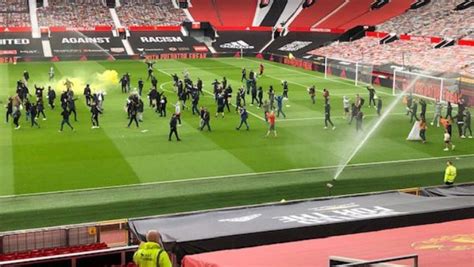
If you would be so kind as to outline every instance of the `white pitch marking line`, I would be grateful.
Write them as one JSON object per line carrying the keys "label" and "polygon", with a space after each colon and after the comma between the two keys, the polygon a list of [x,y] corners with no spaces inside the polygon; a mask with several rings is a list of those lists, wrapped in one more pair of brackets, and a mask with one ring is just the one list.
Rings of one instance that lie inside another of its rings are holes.
{"label": "white pitch marking line", "polygon": [[[284,170],[260,172],[246,173],[227,175],[184,179],[180,180],[164,181],[123,185],[92,188],[86,189],[68,190],[37,193],[14,195],[0,196],[0,199],[9,198],[14,198],[36,196],[69,193],[75,193],[113,189],[126,188],[136,186],[144,186],[155,185],[170,184],[183,183],[197,181],[201,181],[222,179],[240,177],[256,176],[272,174],[296,172],[316,170],[327,169],[333,169],[341,167],[343,165],[333,165],[331,166],[323,166],[303,168],[299,168]],[[414,162],[458,158],[465,158],[474,157],[474,154],[466,154],[462,155],[456,155],[436,157],[431,157],[412,159],[395,160],[363,163],[349,164],[345,167],[356,167],[399,163]]]}

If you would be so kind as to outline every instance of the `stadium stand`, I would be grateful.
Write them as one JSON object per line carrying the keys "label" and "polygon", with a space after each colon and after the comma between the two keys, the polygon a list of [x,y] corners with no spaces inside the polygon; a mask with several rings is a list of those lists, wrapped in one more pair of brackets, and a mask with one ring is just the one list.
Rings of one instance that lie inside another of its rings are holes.
{"label": "stadium stand", "polygon": [[340,28],[349,29],[357,25],[352,23],[352,21],[363,16],[367,16],[370,11],[370,6],[373,2],[373,0],[360,0],[358,1],[346,1],[342,4],[341,8],[334,12],[329,14],[327,18],[320,21],[317,25],[318,28]]}
{"label": "stadium stand", "polygon": [[254,17],[257,1],[253,0],[227,1],[227,0],[196,0],[192,1],[192,7],[189,9],[195,21],[208,21],[215,26],[251,26]]}
{"label": "stadium stand", "polygon": [[340,27],[341,28],[348,29],[353,27],[357,25],[367,25],[372,26],[377,25],[393,17],[395,17],[403,13],[408,10],[413,2],[412,0],[400,0],[396,1],[390,1],[385,5],[381,8],[372,10],[368,13],[361,16],[351,21]]}
{"label": "stadium stand", "polygon": [[77,0],[73,3],[66,0],[49,0],[49,7],[37,8],[39,26],[61,26],[81,28],[85,28],[100,25],[114,25],[108,9],[99,2],[92,0]]}
{"label": "stadium stand", "polygon": [[344,3],[344,0],[320,0],[313,5],[305,9],[303,9],[301,13],[295,19],[290,26],[293,27],[311,27],[322,19],[329,14],[335,10]]}
{"label": "stadium stand", "polygon": [[236,1],[220,0],[216,0],[216,11],[221,20],[223,25],[236,26],[234,25],[248,26],[252,25],[252,22],[254,17],[257,1],[255,0],[242,0]]}
{"label": "stadium stand", "polygon": [[28,7],[28,2],[24,0],[5,0],[0,2],[0,25],[10,27],[21,27],[30,26],[30,21]]}
{"label": "stadium stand", "polygon": [[416,35],[431,36],[443,36],[457,38],[464,36],[473,32],[474,28],[474,22],[472,19],[472,8],[459,11],[455,11],[454,8],[463,1],[455,0],[440,0],[438,1],[432,1],[428,4],[420,8],[413,10],[409,10],[402,15],[387,21],[379,26],[377,30],[385,32],[408,33]]}
{"label": "stadium stand", "polygon": [[474,58],[472,52],[472,48],[467,46],[453,46],[435,50],[430,42],[409,40],[398,40],[388,44],[379,45],[379,38],[366,37],[352,42],[335,42],[328,46],[311,51],[310,54],[330,57],[335,58],[360,61],[366,63],[376,65],[392,64],[405,65],[428,70],[440,72],[457,73],[474,76],[472,69],[474,65]]}
{"label": "stadium stand", "polygon": [[124,26],[135,26],[139,25],[144,26],[150,25],[157,26],[163,26],[180,25],[186,18],[185,13],[180,9],[176,9],[172,4],[170,0],[166,1],[161,1],[159,5],[153,0],[125,0],[121,2],[121,6],[116,8],[120,20]]}
{"label": "stadium stand", "polygon": [[214,4],[214,1],[210,0],[196,0],[192,1],[192,7],[188,8],[195,21],[208,21],[214,25],[216,26],[219,25],[223,25],[222,21],[217,12],[216,13],[216,8]]}

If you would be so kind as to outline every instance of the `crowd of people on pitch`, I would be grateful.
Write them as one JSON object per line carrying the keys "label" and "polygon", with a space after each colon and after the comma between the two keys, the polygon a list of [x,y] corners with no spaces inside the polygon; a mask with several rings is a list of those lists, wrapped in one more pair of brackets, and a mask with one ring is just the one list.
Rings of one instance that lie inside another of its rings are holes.
{"label": "crowd of people on pitch", "polygon": [[[45,98],[46,98],[51,109],[54,110],[56,106],[56,101],[57,95],[54,89],[49,85],[45,97],[44,92],[45,88],[34,85],[34,95],[31,94],[27,84],[30,79],[29,72],[25,70],[23,74],[23,78],[17,82],[16,94],[8,98],[6,109],[6,123],[12,118],[16,130],[21,129],[21,123],[20,119],[22,115],[22,111],[25,113],[26,121],[30,123],[32,127],[40,128],[39,120],[41,116],[43,120],[47,119],[45,112]],[[60,95],[60,105],[62,110],[61,114],[62,118],[59,131],[62,132],[65,125],[69,126],[72,131],[75,128],[71,125],[70,116],[74,115],[74,121],[77,121],[76,103],[77,99],[74,95],[73,87],[74,83],[67,79],[64,83],[65,89]],[[101,91],[93,93],[88,83],[84,89],[84,96],[86,101],[86,105],[90,108],[92,128],[99,128],[99,116],[103,111],[103,104],[105,93]],[[54,72],[49,72],[50,81],[54,77]]]}
{"label": "crowd of people on pitch", "polygon": [[[258,75],[251,69],[248,73],[246,68],[241,69],[241,79],[242,85],[234,92],[232,86],[224,76],[220,81],[216,79],[211,83],[213,90],[209,92],[203,88],[203,82],[199,77],[194,83],[188,71],[184,69],[181,79],[176,73],[172,75],[173,91],[176,95],[178,100],[173,106],[174,111],[171,117],[169,139],[174,135],[179,142],[178,128],[181,124],[182,110],[190,109],[193,115],[200,117],[199,129],[211,131],[211,115],[208,107],[200,105],[200,99],[206,93],[213,96],[216,107],[215,117],[225,118],[225,112],[237,112],[241,120],[235,130],[245,129],[250,131],[249,118],[248,104],[263,110],[263,117],[253,114],[255,116],[264,119],[268,124],[267,136],[272,133],[277,136],[275,125],[276,118],[282,117],[287,118],[284,109],[284,102],[289,100],[289,84],[286,80],[281,81],[282,91],[278,94],[271,84],[265,94],[262,87],[257,85],[257,78],[264,74],[264,65],[260,63]],[[17,81],[16,95],[8,98],[6,118],[7,123],[11,117],[16,129],[20,129],[20,118],[24,109],[26,116],[26,120],[30,122],[32,127],[41,127],[38,121],[41,117],[46,121],[45,106],[43,96],[44,87],[34,86],[34,96],[31,95],[28,87],[29,73],[25,69],[22,80]],[[460,138],[472,138],[471,121],[471,114],[462,99],[457,103],[458,113],[453,117],[453,105],[448,101],[446,108],[446,116],[441,116],[443,105],[439,101],[434,104],[434,116],[431,125],[444,125],[446,150],[456,147],[451,143],[452,125],[456,121]],[[134,122],[138,129],[142,121],[145,105],[142,96],[145,82],[142,78],[138,79],[138,86],[135,90],[131,91],[131,78],[129,73],[124,73],[120,80],[121,91],[128,95],[125,106],[128,122],[128,129]],[[147,95],[149,108],[156,112],[161,117],[166,117],[168,100],[164,90],[158,91],[158,81],[154,74],[154,62],[145,60],[148,75],[146,81],[150,82],[151,88]],[[60,96],[61,113],[62,119],[59,131],[62,132],[65,125],[75,130],[70,121],[70,116],[74,115],[74,121],[77,121],[76,98],[72,89],[75,84],[67,79],[64,83],[65,89]],[[415,99],[411,93],[405,99],[407,106],[407,115],[410,115],[410,122],[419,121],[421,139],[425,144],[427,127],[426,118],[427,101],[423,99]],[[343,97],[344,116],[349,125],[355,120],[356,131],[361,131],[364,117],[363,108],[366,100],[358,94],[352,102],[347,96]],[[103,112],[104,90],[93,93],[89,83],[83,90],[85,104],[90,108],[92,129],[99,128],[99,117]],[[321,93],[324,100],[324,129],[336,129],[331,117],[330,91],[324,88]],[[379,117],[383,106],[381,98],[377,96],[375,88],[368,86],[368,106],[375,108]],[[54,110],[55,106],[56,92],[49,86],[46,95],[49,107]],[[312,104],[316,104],[316,87],[313,85],[307,89]],[[54,70],[52,67],[48,73],[51,82],[54,77]],[[421,110],[418,114],[418,104]]]}
{"label": "crowd of people on pitch", "polygon": [[[460,138],[473,138],[471,126],[471,113],[463,98],[460,98],[457,104],[457,111],[456,115],[453,115],[453,104],[448,101],[445,106],[443,103],[438,100],[434,102],[434,113],[433,118],[430,124],[431,126],[435,125],[438,127],[443,126],[444,130],[444,135],[445,151],[454,150],[455,146],[452,142],[452,125],[456,123],[458,130],[458,134]],[[426,112],[428,103],[425,99],[421,98],[418,99],[413,97],[412,93],[409,93],[405,98],[407,112],[406,115],[410,117],[410,123],[417,121],[419,121],[420,133],[420,137],[423,143],[426,143],[426,131],[428,127],[428,124],[426,120]],[[443,115],[443,108],[446,107],[446,112],[444,117]],[[418,113],[418,108],[421,111]]]}

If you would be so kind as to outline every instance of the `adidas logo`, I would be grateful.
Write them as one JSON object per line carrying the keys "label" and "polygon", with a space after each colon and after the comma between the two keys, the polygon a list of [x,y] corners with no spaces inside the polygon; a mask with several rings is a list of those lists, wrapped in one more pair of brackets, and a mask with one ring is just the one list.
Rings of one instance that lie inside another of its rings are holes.
{"label": "adidas logo", "polygon": [[222,219],[218,221],[220,222],[247,222],[257,218],[261,216],[263,214],[252,214],[254,215],[250,215],[241,217],[226,219]]}
{"label": "adidas logo", "polygon": [[240,41],[236,41],[223,44],[220,45],[220,48],[233,49],[254,49],[254,46],[252,46],[248,44],[244,41],[242,40],[238,40]]}

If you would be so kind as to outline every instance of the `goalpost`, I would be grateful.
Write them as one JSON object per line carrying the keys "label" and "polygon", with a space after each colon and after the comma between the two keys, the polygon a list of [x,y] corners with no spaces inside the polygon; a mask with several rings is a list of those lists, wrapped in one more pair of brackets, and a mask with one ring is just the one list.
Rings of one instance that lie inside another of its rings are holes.
{"label": "goalpost", "polygon": [[392,93],[394,96],[402,94],[408,95],[410,93],[416,96],[427,98],[433,100],[438,100],[441,102],[445,102],[450,100],[448,98],[449,92],[446,91],[446,85],[450,86],[453,92],[457,91],[455,87],[458,85],[450,79],[422,74],[403,70],[399,68],[395,68],[393,74],[393,80]]}
{"label": "goalpost", "polygon": [[324,63],[325,71],[325,77],[327,80],[328,76],[333,76],[344,79],[353,80],[356,87],[357,86],[366,86],[372,84],[372,75],[373,67],[372,65],[348,60],[333,58],[325,57],[325,65]]}

